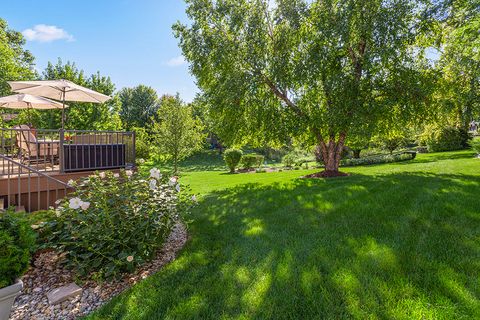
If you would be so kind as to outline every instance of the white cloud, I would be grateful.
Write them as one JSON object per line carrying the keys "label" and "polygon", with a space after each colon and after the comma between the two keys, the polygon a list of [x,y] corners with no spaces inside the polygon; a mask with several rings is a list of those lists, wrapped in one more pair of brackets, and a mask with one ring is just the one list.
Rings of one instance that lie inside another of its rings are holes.
{"label": "white cloud", "polygon": [[74,37],[64,30],[56,26],[50,25],[40,24],[36,25],[32,28],[27,29],[22,32],[26,39],[30,41],[46,42],[50,42],[58,40],[74,41]]}
{"label": "white cloud", "polygon": [[166,64],[167,66],[174,67],[180,66],[186,64],[186,62],[183,56],[177,56],[167,61]]}

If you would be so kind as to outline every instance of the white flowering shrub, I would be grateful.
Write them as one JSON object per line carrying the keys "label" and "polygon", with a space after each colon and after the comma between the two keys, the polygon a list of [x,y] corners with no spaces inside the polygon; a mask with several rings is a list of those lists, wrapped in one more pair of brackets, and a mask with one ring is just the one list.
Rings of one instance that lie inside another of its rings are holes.
{"label": "white flowering shrub", "polygon": [[49,234],[48,245],[56,248],[65,254],[65,263],[76,270],[80,277],[99,279],[111,278],[126,272],[131,272],[139,265],[152,258],[170,232],[173,225],[188,209],[193,199],[182,191],[176,177],[163,177],[159,170],[154,168],[150,170],[150,176],[146,178],[129,170],[118,173],[101,172],[77,182],[68,182],[77,189],[69,197],[57,202],[55,212],[56,218],[46,225]]}

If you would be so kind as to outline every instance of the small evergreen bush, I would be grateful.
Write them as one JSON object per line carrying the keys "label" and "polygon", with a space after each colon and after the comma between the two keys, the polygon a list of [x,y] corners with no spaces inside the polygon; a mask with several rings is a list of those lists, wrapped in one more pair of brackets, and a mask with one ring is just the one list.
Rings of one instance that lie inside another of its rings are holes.
{"label": "small evergreen bush", "polygon": [[240,149],[227,149],[224,153],[224,160],[231,173],[234,173],[236,168],[240,162],[240,161],[242,157],[243,153]]}
{"label": "small evergreen bush", "polygon": [[264,161],[264,156],[260,155],[252,154],[246,154],[241,157],[241,164],[242,168],[247,169],[252,169],[261,167]]}
{"label": "small evergreen bush", "polygon": [[188,202],[175,177],[169,179],[162,176],[159,170],[154,168],[150,172],[150,176],[147,180],[139,174],[131,171],[123,171],[119,174],[110,172],[101,172],[86,178],[75,184],[76,190],[67,198],[60,201],[55,213],[57,217],[54,221],[48,222],[44,228],[50,229],[49,246],[57,249],[65,254],[67,266],[73,268],[81,278],[105,279],[115,277],[125,272],[130,272],[146,261],[151,260],[170,232],[174,224],[186,210]]}
{"label": "small evergreen bush", "polygon": [[5,213],[0,213],[0,288],[2,288],[13,284],[17,278],[21,276],[28,268],[32,254],[35,248],[35,233],[30,226],[27,220],[9,211]]}

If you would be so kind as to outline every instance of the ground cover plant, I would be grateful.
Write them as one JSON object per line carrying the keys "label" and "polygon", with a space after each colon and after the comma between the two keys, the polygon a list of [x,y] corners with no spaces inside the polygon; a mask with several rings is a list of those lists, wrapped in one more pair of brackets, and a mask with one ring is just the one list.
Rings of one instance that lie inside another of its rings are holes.
{"label": "ground cover plant", "polygon": [[199,196],[199,204],[192,213],[194,220],[189,229],[190,239],[178,258],[155,275],[138,284],[114,299],[87,319],[162,319],[166,318],[229,319],[238,318],[305,319],[380,318],[403,319],[474,319],[480,316],[480,294],[478,287],[480,248],[480,164],[471,151],[418,155],[413,161],[343,169],[351,176],[343,178],[310,180],[299,177],[315,171],[306,170],[244,175],[232,175],[214,171],[188,172],[182,178]]}

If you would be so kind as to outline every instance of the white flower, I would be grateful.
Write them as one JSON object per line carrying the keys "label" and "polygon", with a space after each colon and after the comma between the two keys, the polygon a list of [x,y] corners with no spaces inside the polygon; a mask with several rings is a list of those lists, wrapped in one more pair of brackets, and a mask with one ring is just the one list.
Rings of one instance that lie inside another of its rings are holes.
{"label": "white flower", "polygon": [[61,210],[60,209],[56,209],[55,211],[55,215],[58,217],[62,216],[61,215]]}
{"label": "white flower", "polygon": [[59,199],[55,201],[55,204],[58,205],[62,202],[62,199]]}
{"label": "white flower", "polygon": [[150,177],[152,178],[159,179],[163,176],[162,175],[159,169],[155,168],[152,168],[150,171]]}
{"label": "white flower", "polygon": [[156,190],[157,184],[157,180],[153,179],[152,178],[149,182],[149,186],[151,190]]}
{"label": "white flower", "polygon": [[177,182],[177,177],[173,176],[175,177],[171,177],[169,180],[169,184],[170,186],[174,186]]}
{"label": "white flower", "polygon": [[101,172],[98,174],[100,178],[104,179],[106,177],[106,173],[105,172]]}
{"label": "white flower", "polygon": [[179,192],[180,192],[180,184],[177,184],[175,187],[176,191]]}
{"label": "white flower", "polygon": [[72,187],[73,186],[75,186],[75,181],[72,179],[70,179],[67,183],[68,185]]}
{"label": "white flower", "polygon": [[132,257],[134,256],[127,256],[126,260],[129,262],[132,262],[134,258]]}
{"label": "white flower", "polygon": [[69,207],[72,209],[76,209],[80,208],[81,204],[82,204],[82,200],[80,198],[76,197],[75,198],[71,198],[69,201]]}
{"label": "white flower", "polygon": [[90,202],[82,202],[80,206],[83,211],[84,209],[84,211],[88,209],[90,205]]}
{"label": "white flower", "polygon": [[115,178],[119,178],[120,175],[118,173],[114,173],[113,176]]}
{"label": "white flower", "polygon": [[41,227],[38,225],[31,225],[31,228],[34,230],[38,229]]}
{"label": "white flower", "polygon": [[137,163],[142,164],[146,163],[145,162],[145,160],[141,158],[139,158],[138,160],[137,158]]}
{"label": "white flower", "polygon": [[197,199],[195,195],[192,195],[191,199],[193,202],[197,202]]}
{"label": "white flower", "polygon": [[126,170],[125,173],[125,175],[129,178],[133,175],[133,171],[131,170]]}

